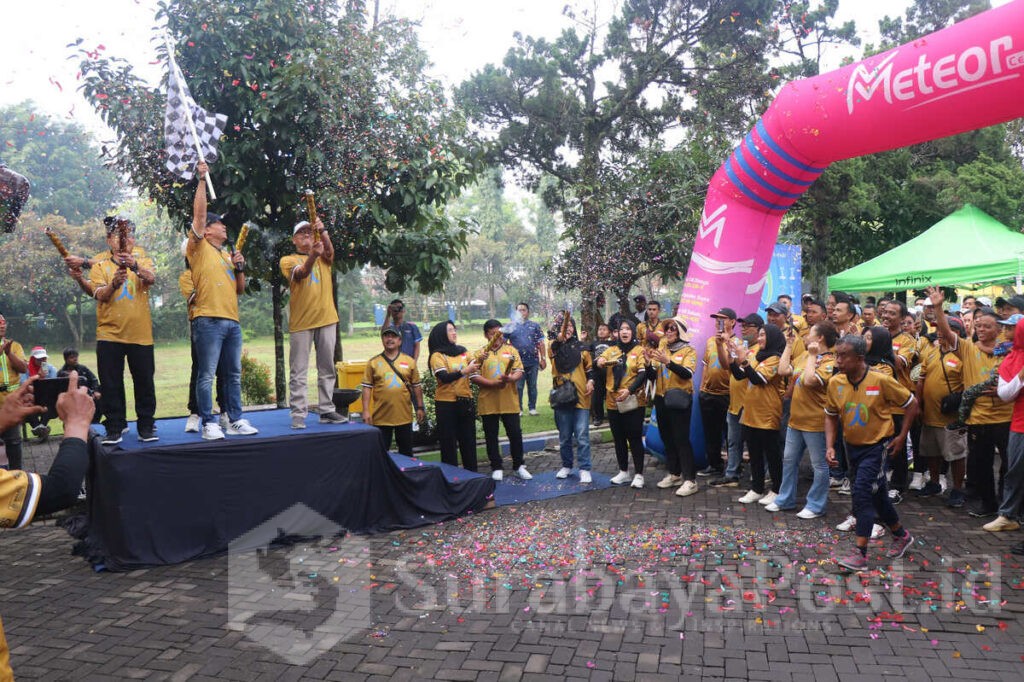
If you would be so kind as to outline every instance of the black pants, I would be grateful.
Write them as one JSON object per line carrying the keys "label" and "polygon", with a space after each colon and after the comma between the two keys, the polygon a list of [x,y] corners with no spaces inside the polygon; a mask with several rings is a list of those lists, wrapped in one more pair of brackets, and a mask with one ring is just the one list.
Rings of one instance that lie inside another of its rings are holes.
{"label": "black pants", "polygon": [[[898,452],[894,452],[889,460],[889,466],[893,472],[889,482],[890,489],[897,490],[902,494],[906,493],[908,486],[908,466],[906,449],[905,445]],[[900,414],[893,414],[892,417],[895,434],[898,435],[901,431],[904,419],[904,415]]]}
{"label": "black pants", "polygon": [[722,456],[722,439],[727,427],[727,416],[729,404],[729,396],[701,392],[699,395],[702,423],[705,439],[706,465],[718,471],[723,471],[724,467]]}
{"label": "black pants", "polygon": [[[196,349],[194,342],[191,346],[191,371],[189,387],[187,408],[190,415],[195,414],[199,414],[199,410],[196,398],[196,388],[198,373],[198,367]],[[226,369],[218,364],[215,380],[216,390],[216,401],[221,413],[226,415],[226,404],[227,388]]]}
{"label": "black pants", "polygon": [[127,424],[124,379],[124,368],[126,359],[133,379],[138,426],[143,428],[153,426],[156,403],[154,384],[154,350],[152,345],[129,344],[109,341],[96,341],[96,348],[98,377],[101,385],[103,413],[108,434],[121,431]]}
{"label": "black pants", "polygon": [[642,433],[645,413],[645,408],[638,408],[624,414],[620,413],[616,410],[608,410],[608,420],[613,439],[619,471],[627,471],[629,466],[629,455],[631,451],[635,474],[642,474],[644,463],[644,450]]}
{"label": "black pants", "polygon": [[508,413],[506,414],[493,414],[481,416],[486,445],[487,456],[493,470],[501,470],[503,466],[500,444],[498,439],[499,427],[499,421],[504,425],[505,433],[508,438],[513,471],[524,464],[524,450],[520,418],[519,413]]}
{"label": "black pants", "polygon": [[605,408],[606,388],[605,383],[601,380],[595,380],[594,385],[594,390],[591,396],[591,417],[595,420],[605,420]]}
{"label": "black pants", "polygon": [[664,397],[658,396],[655,399],[655,406],[658,418],[658,426],[664,445],[667,468],[670,474],[681,476],[684,481],[696,480],[696,469],[693,452],[689,437],[690,431],[691,409],[681,410],[670,409],[665,404]]}
{"label": "black pants", "polygon": [[[1003,479],[1007,468],[1007,460],[1009,429],[1009,423],[996,423],[998,424],[968,425],[968,456],[966,466],[966,473],[974,495],[979,501],[982,508],[988,511],[996,511],[1002,498]],[[993,469],[995,454],[997,449],[1000,457],[1000,472],[998,488],[995,481]]]}
{"label": "black pants", "polygon": [[[9,470],[21,470],[23,465],[22,458],[21,424],[16,424],[0,434],[4,444],[8,463]],[[6,397],[6,393],[0,395]]]}
{"label": "black pants", "polygon": [[[909,435],[913,445],[913,464],[914,472],[923,474],[929,471],[929,465],[928,458],[922,453],[920,445],[921,441],[922,423],[919,416],[911,427]],[[945,460],[942,461],[945,465]]]}
{"label": "black pants", "polygon": [[396,441],[397,447],[397,451],[401,454],[408,456],[413,456],[412,439],[412,423],[394,426],[376,426],[381,431],[384,443],[385,450],[390,450],[392,439]]}
{"label": "black pants", "polygon": [[765,468],[766,462],[772,481],[771,491],[778,493],[782,477],[782,455],[779,448],[778,431],[774,429],[762,429],[743,425],[743,431],[748,450],[751,470],[750,477],[751,489],[760,495],[765,493]]}
{"label": "black pants", "polygon": [[457,454],[461,454],[462,467],[470,471],[477,471],[475,424],[472,401],[468,399],[452,401],[434,401],[442,463],[458,466]]}

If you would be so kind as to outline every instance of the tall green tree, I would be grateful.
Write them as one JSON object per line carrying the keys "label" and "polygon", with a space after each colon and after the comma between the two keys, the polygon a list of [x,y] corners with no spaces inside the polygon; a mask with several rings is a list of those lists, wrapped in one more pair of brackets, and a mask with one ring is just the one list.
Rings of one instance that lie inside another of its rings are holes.
{"label": "tall green tree", "polygon": [[[442,207],[475,177],[475,148],[461,115],[447,104],[442,86],[425,75],[427,61],[410,23],[389,19],[369,26],[364,3],[350,0],[341,11],[333,0],[161,0],[156,18],[172,37],[177,60],[198,103],[210,110],[225,114],[230,122],[211,173],[221,198],[213,208],[225,214],[232,232],[248,219],[261,225],[247,254],[255,288],[269,280],[273,292],[276,348],[276,391],[280,402],[285,397],[282,316],[286,286],[277,267],[278,258],[290,249],[291,226],[305,214],[300,199],[303,189],[312,188],[336,246],[337,270],[343,272],[369,264],[385,269],[388,288],[399,293],[412,286],[427,292],[440,290],[467,241],[468,226],[449,219]],[[83,93],[119,136],[111,161],[139,190],[165,208],[178,225],[187,225],[194,185],[181,183],[163,168],[163,89],[154,89],[136,77],[132,64],[80,49]]]}
{"label": "tall green tree", "polygon": [[116,175],[103,165],[100,149],[92,134],[76,123],[60,120],[38,110],[32,102],[25,102],[0,108],[0,160],[27,178],[32,186],[26,209],[41,215],[51,214],[63,216],[70,223],[79,223],[101,216],[119,200],[121,192]]}

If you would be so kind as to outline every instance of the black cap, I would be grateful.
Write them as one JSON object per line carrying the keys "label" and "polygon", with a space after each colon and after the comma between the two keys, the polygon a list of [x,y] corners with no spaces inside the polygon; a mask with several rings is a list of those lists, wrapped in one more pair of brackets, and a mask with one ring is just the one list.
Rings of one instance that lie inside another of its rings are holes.
{"label": "black cap", "polygon": [[1024,311],[1024,296],[1014,295],[1009,298],[1006,302],[1009,306],[1016,308],[1019,310]]}
{"label": "black cap", "polygon": [[766,312],[770,312],[783,315],[788,315],[789,311],[787,307],[783,304],[779,302],[774,302],[766,307]]}
{"label": "black cap", "polygon": [[121,224],[126,224],[131,231],[134,232],[136,225],[130,218],[121,214],[114,216],[107,216],[103,219],[103,223],[106,227],[107,235],[111,235]]}
{"label": "black cap", "polygon": [[716,313],[712,313],[709,317],[716,318],[725,318],[733,320],[737,320],[737,314],[732,308],[724,307],[719,309]]}
{"label": "black cap", "polygon": [[804,301],[811,300],[815,300],[815,298],[813,294],[810,293],[806,293],[802,295],[801,300]]}
{"label": "black cap", "polygon": [[401,337],[401,333],[397,327],[393,325],[387,325],[381,329],[381,337],[389,333]]}
{"label": "black cap", "polygon": [[218,222],[223,223],[224,216],[213,212],[207,212],[206,217],[206,221],[205,226],[207,227]]}
{"label": "black cap", "polygon": [[646,298],[644,294],[639,294],[633,297],[633,301],[636,302],[642,301],[646,302]]}
{"label": "black cap", "polygon": [[762,317],[756,313],[752,313],[742,318],[741,323],[745,325],[752,325],[761,328],[765,325],[764,321]]}

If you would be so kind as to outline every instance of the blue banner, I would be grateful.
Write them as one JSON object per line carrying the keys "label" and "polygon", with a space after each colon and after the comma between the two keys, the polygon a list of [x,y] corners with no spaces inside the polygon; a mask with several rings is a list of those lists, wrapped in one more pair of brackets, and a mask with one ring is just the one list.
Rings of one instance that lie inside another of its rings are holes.
{"label": "blue banner", "polygon": [[762,293],[760,312],[764,311],[768,305],[776,301],[778,296],[785,294],[791,296],[793,300],[793,306],[799,313],[802,282],[802,268],[801,247],[797,245],[777,244],[774,249],[767,278]]}

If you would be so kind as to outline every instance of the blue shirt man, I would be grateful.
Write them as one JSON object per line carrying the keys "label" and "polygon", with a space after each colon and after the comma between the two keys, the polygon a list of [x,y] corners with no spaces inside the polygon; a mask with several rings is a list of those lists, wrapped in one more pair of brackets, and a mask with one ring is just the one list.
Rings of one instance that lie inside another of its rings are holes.
{"label": "blue shirt man", "polygon": [[526,302],[519,302],[516,308],[519,319],[510,333],[506,335],[511,344],[518,350],[524,369],[523,376],[517,383],[521,412],[524,385],[527,389],[529,415],[537,415],[536,405],[537,401],[537,378],[539,370],[545,369],[547,365],[544,339],[544,335],[539,325],[529,320],[530,308]]}
{"label": "blue shirt man", "polygon": [[400,352],[418,361],[420,343],[423,339],[418,326],[413,323],[404,321],[405,308],[402,299],[393,299],[389,305],[389,312],[393,326],[397,328],[401,335],[401,341]]}

